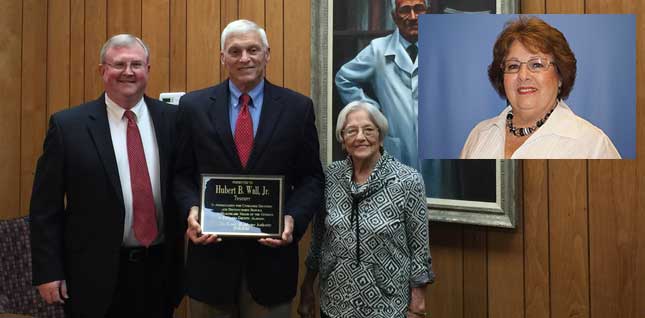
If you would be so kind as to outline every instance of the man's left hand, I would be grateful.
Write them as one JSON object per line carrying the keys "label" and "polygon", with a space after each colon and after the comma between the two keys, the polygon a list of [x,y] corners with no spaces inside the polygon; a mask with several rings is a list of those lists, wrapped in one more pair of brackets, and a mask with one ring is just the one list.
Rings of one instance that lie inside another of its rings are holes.
{"label": "man's left hand", "polygon": [[264,238],[257,240],[261,244],[270,247],[280,247],[285,246],[289,244],[293,241],[293,237],[294,221],[293,217],[289,215],[284,215],[284,229],[282,235],[280,239],[272,238]]}

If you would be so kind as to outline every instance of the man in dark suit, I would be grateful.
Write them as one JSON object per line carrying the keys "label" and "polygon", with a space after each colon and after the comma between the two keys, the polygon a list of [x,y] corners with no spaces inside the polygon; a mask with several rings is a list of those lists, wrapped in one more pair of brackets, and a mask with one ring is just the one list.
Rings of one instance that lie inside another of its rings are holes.
{"label": "man in dark suit", "polygon": [[176,123],[176,107],[144,96],[150,68],[148,47],[138,38],[127,33],[110,38],[102,48],[99,70],[104,83],[105,93],[98,99],[52,115],[42,154],[37,164],[30,209],[33,282],[47,303],[64,303],[67,317],[172,317],[173,304],[179,301],[179,281],[183,259],[181,255],[184,228],[171,195],[174,139]]}
{"label": "man in dark suit", "polygon": [[[180,210],[188,214],[188,235],[190,239],[187,264],[187,292],[190,297],[191,316],[200,317],[233,317],[239,312],[240,317],[289,317],[291,299],[295,296],[298,274],[298,241],[304,233],[313,214],[320,209],[323,193],[323,178],[312,100],[293,91],[273,85],[264,79],[266,67],[270,53],[265,31],[253,22],[246,20],[237,20],[229,24],[222,33],[221,61],[228,72],[229,79],[215,86],[186,94],[180,99],[180,138],[175,193]],[[284,230],[280,239],[265,238],[257,240],[225,238],[203,233],[198,220],[200,200],[200,175],[203,173],[265,175],[282,175],[285,179]]]}

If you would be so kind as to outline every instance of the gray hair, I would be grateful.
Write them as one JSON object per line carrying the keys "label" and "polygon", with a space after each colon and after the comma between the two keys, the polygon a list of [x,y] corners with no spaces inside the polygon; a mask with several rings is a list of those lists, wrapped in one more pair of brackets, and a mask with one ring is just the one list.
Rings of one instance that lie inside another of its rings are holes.
{"label": "gray hair", "polygon": [[143,49],[145,53],[146,62],[149,62],[149,49],[147,45],[139,38],[133,35],[129,34],[119,34],[113,36],[105,42],[100,51],[100,61],[102,64],[105,63],[105,55],[107,51],[111,48],[118,47],[130,47],[136,44],[140,45]]}
{"label": "gray hair", "polygon": [[221,37],[221,49],[223,52],[226,39],[233,34],[240,34],[250,32],[256,32],[260,37],[262,42],[265,49],[269,48],[269,45],[265,30],[258,25],[254,22],[249,20],[241,19],[229,23],[222,32]]}
{"label": "gray hair", "polygon": [[[396,1],[398,0],[391,0],[390,2],[390,6],[391,12],[395,12],[396,10]],[[424,2],[427,8],[428,7],[431,5],[428,3],[428,0],[424,0]]]}
{"label": "gray hair", "polygon": [[335,133],[337,141],[341,143],[343,142],[342,131],[345,125],[348,115],[356,111],[362,110],[368,113],[371,120],[377,127],[379,131],[379,141],[383,141],[384,137],[388,132],[388,121],[378,108],[372,104],[363,100],[350,102],[339,112]]}

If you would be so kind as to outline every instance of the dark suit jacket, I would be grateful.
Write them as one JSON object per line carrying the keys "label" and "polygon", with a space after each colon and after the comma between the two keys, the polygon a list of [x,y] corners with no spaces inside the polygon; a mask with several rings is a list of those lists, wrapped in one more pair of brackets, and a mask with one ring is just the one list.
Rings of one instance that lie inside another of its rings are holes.
{"label": "dark suit jacket", "polygon": [[313,214],[320,209],[323,195],[323,174],[319,154],[319,147],[312,100],[291,90],[272,85],[265,80],[263,105],[252,151],[246,169],[242,168],[235,146],[229,119],[229,99],[228,80],[218,85],[186,94],[181,98],[179,107],[180,135],[175,193],[180,210],[187,214],[191,206],[200,206],[200,173],[272,175],[285,175],[285,203],[284,212],[295,219],[294,243],[280,248],[270,248],[251,240],[225,238],[222,242],[205,246],[189,244],[187,268],[187,292],[193,298],[212,304],[236,304],[241,271],[245,270],[249,290],[257,302],[263,305],[272,305],[286,302],[295,296],[298,274],[298,241],[304,233]]}
{"label": "dark suit jacket", "polygon": [[[30,206],[33,285],[65,279],[70,293],[69,308],[75,314],[98,317],[103,315],[111,302],[117,280],[117,273],[123,234],[125,209],[115,156],[112,144],[104,95],[98,99],[52,115],[44,146],[43,154],[38,161]],[[154,124],[159,153],[161,188],[164,211],[165,251],[167,261],[164,265],[168,272],[167,288],[169,303],[179,300],[178,287],[183,259],[181,255],[185,217],[180,219],[168,185],[172,184],[172,167],[174,163],[174,140],[176,124],[176,107],[145,97],[145,101]]]}

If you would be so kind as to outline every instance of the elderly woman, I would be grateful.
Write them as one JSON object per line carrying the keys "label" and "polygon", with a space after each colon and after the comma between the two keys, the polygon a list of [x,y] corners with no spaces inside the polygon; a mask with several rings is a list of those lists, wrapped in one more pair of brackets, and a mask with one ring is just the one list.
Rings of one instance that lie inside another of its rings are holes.
{"label": "elderly woman", "polygon": [[306,262],[307,272],[301,288],[301,299],[299,310],[301,317],[313,317],[313,287],[315,278],[319,272],[321,317],[426,317],[425,287],[433,278],[429,248],[429,232],[423,179],[417,171],[399,162],[383,150],[383,139],[387,134],[388,122],[375,106],[364,102],[352,102],[342,109],[338,117],[336,136],[348,155],[347,159],[333,163],[326,169],[325,203],[327,213],[319,213],[314,221],[312,242]]}
{"label": "elderly woman", "polygon": [[493,47],[493,60],[488,70],[490,82],[501,97],[506,98],[510,104],[498,116],[480,122],[470,133],[461,153],[461,158],[471,159],[497,159],[508,158],[513,159],[550,158],[587,159],[619,159],[620,155],[607,135],[600,129],[575,114],[563,100],[568,97],[574,85],[576,74],[576,59],[562,33],[539,18],[522,16],[516,20],[508,22]]}

